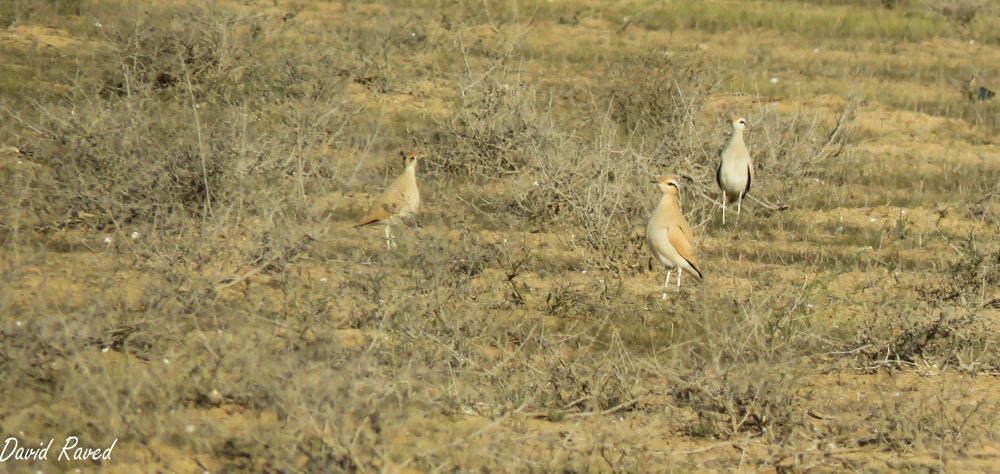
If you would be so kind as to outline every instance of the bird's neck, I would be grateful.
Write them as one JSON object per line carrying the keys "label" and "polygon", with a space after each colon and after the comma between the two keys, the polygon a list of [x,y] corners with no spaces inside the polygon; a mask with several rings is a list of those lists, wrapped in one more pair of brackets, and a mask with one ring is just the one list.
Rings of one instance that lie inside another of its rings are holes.
{"label": "bird's neck", "polygon": [[679,210],[680,208],[679,202],[676,195],[664,194],[661,199],[659,206],[662,207],[671,207],[675,208]]}
{"label": "bird's neck", "polygon": [[732,145],[736,143],[738,143],[742,144],[744,141],[743,132],[741,131],[735,131],[733,135],[730,140],[730,145]]}

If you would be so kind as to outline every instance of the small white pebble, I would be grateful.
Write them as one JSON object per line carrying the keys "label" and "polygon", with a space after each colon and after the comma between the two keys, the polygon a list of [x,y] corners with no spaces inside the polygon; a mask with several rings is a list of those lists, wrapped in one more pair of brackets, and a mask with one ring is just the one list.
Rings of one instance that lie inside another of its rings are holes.
{"label": "small white pebble", "polygon": [[806,308],[810,308],[810,309],[814,307],[814,305],[812,304],[806,304]]}
{"label": "small white pebble", "polygon": [[877,221],[877,218],[876,218],[872,217],[874,218],[870,218],[870,223],[871,221],[873,223]]}
{"label": "small white pebble", "polygon": [[15,325],[18,327],[20,327],[22,324],[22,322],[20,321],[15,321]]}
{"label": "small white pebble", "polygon": [[582,274],[586,274],[587,272],[586,270],[582,270],[581,272]]}
{"label": "small white pebble", "polygon": [[840,221],[843,221],[844,219],[841,215],[839,218]]}
{"label": "small white pebble", "polygon": [[843,226],[838,226],[835,230],[836,234],[837,233],[843,232],[844,228]]}
{"label": "small white pebble", "polygon": [[185,426],[185,431],[188,433],[193,433],[195,430],[195,426],[190,424]]}
{"label": "small white pebble", "polygon": [[971,39],[969,41],[970,44],[974,44],[975,42],[975,40]]}
{"label": "small white pebble", "polygon": [[103,24],[101,22],[97,22],[93,25],[97,28],[99,28],[103,27]]}
{"label": "small white pebble", "polygon": [[107,244],[111,244],[113,241],[111,237],[105,237],[103,240],[104,243]]}
{"label": "small white pebble", "polygon": [[839,328],[839,325],[838,324],[834,324],[833,323],[832,328],[837,329]]}
{"label": "small white pebble", "polygon": [[814,54],[819,53],[819,48],[814,48],[813,52]]}
{"label": "small white pebble", "polygon": [[168,364],[171,362],[166,358],[162,359],[162,361],[164,364]]}
{"label": "small white pebble", "polygon": [[415,32],[411,32],[410,36],[411,38],[416,36],[416,33]]}
{"label": "small white pebble", "polygon": [[134,231],[130,234],[130,238],[134,240],[138,238],[140,234],[136,231]]}
{"label": "small white pebble", "polygon": [[320,280],[322,282],[327,282],[327,278],[325,277],[321,277]]}
{"label": "small white pebble", "polygon": [[599,282],[600,283],[604,283],[604,279],[600,279]]}
{"label": "small white pebble", "polygon": [[773,77],[771,78],[770,79],[770,83],[774,84],[778,82],[778,78],[777,77]]}
{"label": "small white pebble", "polygon": [[110,347],[106,346],[104,347],[102,347],[101,352],[103,353],[107,353],[110,349]]}
{"label": "small white pebble", "polygon": [[505,238],[503,239],[503,243],[507,243],[508,240]]}
{"label": "small white pebble", "polygon": [[535,182],[534,180],[532,184],[537,187],[538,185],[539,187],[539,181],[536,180]]}
{"label": "small white pebble", "polygon": [[20,165],[24,163],[20,160],[17,160],[17,164]]}
{"label": "small white pebble", "polygon": [[901,210],[901,214],[906,214],[906,210]]}

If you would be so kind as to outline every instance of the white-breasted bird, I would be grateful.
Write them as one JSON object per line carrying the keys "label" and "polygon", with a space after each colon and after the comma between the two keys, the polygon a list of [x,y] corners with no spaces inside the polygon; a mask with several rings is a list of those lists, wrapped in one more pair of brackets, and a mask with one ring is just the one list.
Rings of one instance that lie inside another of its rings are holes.
{"label": "white-breasted bird", "polygon": [[392,220],[406,217],[416,212],[421,202],[415,174],[418,159],[415,153],[401,152],[405,168],[402,174],[395,179],[373,203],[370,209],[354,227],[359,227],[378,222],[386,222],[385,230],[387,245],[391,247],[390,242],[390,227]]}
{"label": "white-breasted bird", "polygon": [[737,213],[740,214],[743,197],[748,193],[754,176],[753,166],[749,151],[744,141],[743,132],[747,125],[746,119],[740,117],[732,119],[733,134],[726,146],[721,153],[721,159],[716,175],[717,183],[722,191],[722,208],[723,224],[725,223],[726,203],[736,201],[738,205]]}
{"label": "white-breasted bird", "polygon": [[702,275],[697,259],[694,254],[694,244],[692,231],[683,214],[678,200],[679,190],[679,181],[677,176],[668,175],[660,178],[656,181],[662,193],[660,201],[650,216],[646,229],[646,241],[654,257],[668,268],[667,276],[664,285],[664,289],[668,286],[671,273],[675,267],[678,271],[677,284],[679,290],[681,279],[681,273],[685,271],[701,279]]}

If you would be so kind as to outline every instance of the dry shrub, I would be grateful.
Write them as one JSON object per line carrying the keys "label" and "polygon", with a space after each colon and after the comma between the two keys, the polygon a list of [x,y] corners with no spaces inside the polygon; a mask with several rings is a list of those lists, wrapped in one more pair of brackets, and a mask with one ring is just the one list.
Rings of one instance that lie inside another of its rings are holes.
{"label": "dry shrub", "polygon": [[348,141],[342,131],[357,114],[338,93],[342,82],[324,69],[340,70],[342,59],[334,60],[330,51],[314,57],[307,50],[299,59],[312,68],[292,67],[290,61],[275,61],[270,37],[281,24],[264,16],[191,6],[134,12],[129,11],[100,30],[106,43],[101,84],[73,83],[72,101],[41,104],[33,111],[7,112],[38,134],[28,150],[39,164],[50,171],[55,185],[28,202],[55,227],[73,223],[78,215],[96,215],[96,229],[115,228],[137,223],[162,225],[192,216],[219,222],[238,219],[242,214],[263,215],[273,224],[276,211],[300,212],[307,190],[329,188],[329,178],[338,176],[341,163],[315,159],[320,149],[335,150]]}
{"label": "dry shrub", "polygon": [[576,412],[627,411],[634,409],[635,402],[649,391],[641,386],[642,379],[649,374],[614,354],[624,347],[614,342],[606,347],[592,347],[586,352],[575,352],[569,357],[561,357],[556,354],[551,354],[553,363],[547,371],[548,381],[539,387],[540,405],[551,410]]}
{"label": "dry shrub", "polygon": [[[168,111],[166,106],[151,106],[136,109],[137,102],[109,104],[99,100],[91,101],[77,100],[73,110],[83,118],[71,121],[47,120],[37,125],[45,131],[45,140],[38,144],[35,153],[41,162],[52,169],[58,186],[46,191],[47,197],[61,205],[50,218],[56,223],[69,222],[73,216],[86,213],[98,216],[97,228],[118,227],[140,221],[151,221],[177,214],[181,216],[201,213],[203,206],[211,204],[210,189],[217,189],[222,170],[220,157],[210,156],[204,160],[191,134],[162,134],[164,122],[170,121],[174,130],[183,130],[181,122],[188,123],[191,118],[185,109]],[[63,111],[50,108],[42,118],[61,116]]]}
{"label": "dry shrub", "polygon": [[537,160],[539,155],[547,152],[554,144],[554,129],[550,119],[537,110],[538,90],[508,72],[499,64],[495,64],[478,80],[472,77],[466,79],[471,85],[463,89],[456,113],[446,121],[438,124],[442,130],[437,136],[434,145],[438,159],[429,165],[451,174],[463,175],[469,174],[492,178],[502,178],[523,173]]}
{"label": "dry shrub", "polygon": [[506,196],[498,196],[488,208],[513,215],[539,225],[553,224],[580,228],[575,237],[608,258],[587,262],[602,267],[615,267],[622,264],[638,266],[637,246],[621,247],[617,242],[633,240],[631,221],[645,210],[652,186],[644,189],[633,184],[649,181],[643,162],[623,144],[618,132],[606,114],[587,110],[583,125],[573,126],[569,120],[555,120],[551,112],[538,112],[538,100],[545,95],[500,68],[490,68],[482,75],[465,79],[472,85],[465,92],[457,113],[447,122],[440,124],[445,131],[437,135],[432,146],[440,160],[436,166],[446,173],[460,175],[470,173],[487,179],[514,179],[531,185],[517,187]]}
{"label": "dry shrub", "polygon": [[961,303],[976,306],[995,306],[1000,305],[995,292],[987,293],[988,289],[995,289],[1000,280],[1000,248],[989,251],[980,250],[974,241],[970,240],[965,247],[965,254],[964,258],[954,263],[949,272],[951,276],[945,283],[946,289],[942,291],[935,291],[926,287],[923,292],[919,290],[925,298],[932,301],[949,302],[956,301],[961,297]]}
{"label": "dry shrub", "polygon": [[133,93],[145,94],[150,89],[171,91],[184,98],[184,94],[193,94],[201,102],[211,95],[216,95],[212,99],[234,97],[238,86],[251,82],[262,65],[254,60],[252,49],[261,47],[262,29],[266,26],[262,17],[241,16],[230,10],[193,6],[162,11],[155,15],[141,14],[130,17],[119,17],[101,29],[105,41],[112,46],[114,60],[118,67],[110,71],[103,93],[127,96]]}
{"label": "dry shrub", "polygon": [[0,26],[6,29],[18,23],[33,21],[55,21],[61,15],[80,15],[84,9],[82,0],[10,0],[4,3],[4,7],[0,13]]}
{"label": "dry shrub", "polygon": [[995,8],[990,0],[922,0],[925,6],[934,12],[940,15],[959,28],[967,27],[978,15],[991,13]]}
{"label": "dry shrub", "polygon": [[767,364],[727,366],[724,370],[716,369],[681,378],[671,394],[680,405],[693,409],[699,417],[687,427],[688,434],[716,439],[731,439],[745,433],[779,441],[790,434],[795,426],[797,415],[793,413],[796,396],[793,385],[794,377],[777,371]]}
{"label": "dry shrub", "polygon": [[596,258],[586,258],[586,266],[613,269],[623,266],[639,268],[643,254],[641,235],[636,234],[633,223],[642,217],[650,202],[655,202],[659,192],[652,184],[637,184],[651,181],[649,174],[628,152],[614,149],[616,142],[613,128],[607,127],[602,130],[602,139],[596,143],[571,142],[540,158],[535,171],[533,185],[515,196],[512,207],[516,214],[527,219],[544,223],[549,222],[575,229],[570,238],[575,244],[580,244],[597,252]]}
{"label": "dry shrub", "polygon": [[936,308],[925,303],[907,311],[909,318],[891,318],[887,321],[874,320],[864,323],[857,333],[853,350],[857,355],[857,359],[863,368],[870,370],[885,368],[904,368],[918,363],[931,362],[938,366],[978,372],[985,370],[995,371],[1000,363],[995,352],[990,347],[997,336],[992,324],[977,317],[975,312],[954,308]]}
{"label": "dry shrub", "polygon": [[697,116],[721,79],[720,75],[713,72],[704,58],[698,52],[686,52],[668,56],[664,51],[646,55],[622,57],[610,67],[607,93],[611,118],[623,128],[623,134],[640,143],[636,146],[644,152],[655,156],[657,160],[675,165],[682,162],[705,159],[703,128],[697,124]]}
{"label": "dry shrub", "polygon": [[[241,80],[232,73],[245,68],[239,57],[255,45],[250,34],[238,35],[231,19],[201,9],[156,11],[110,23],[103,30],[111,51],[106,53],[105,88],[95,94],[88,84],[77,84],[70,104],[49,104],[36,110],[35,117],[25,118],[41,136],[33,151],[38,161],[53,170],[57,184],[42,201],[53,201],[62,205],[50,217],[56,223],[66,222],[74,215],[85,213],[98,216],[97,228],[117,227],[134,222],[162,220],[171,215],[201,215],[226,195],[220,186],[230,167],[230,150],[224,140],[233,130],[224,128],[226,113],[213,102],[201,106],[210,90],[223,97]],[[224,32],[193,20],[197,18],[218,27],[229,26]]]}
{"label": "dry shrub", "polygon": [[945,281],[938,283],[922,283],[914,289],[920,298],[915,307],[905,309],[908,318],[891,318],[887,321],[874,320],[866,323],[859,331],[855,345],[860,361],[865,368],[900,367],[930,360],[940,366],[972,371],[996,370],[1000,362],[995,351],[990,348],[997,335],[993,322],[980,316],[981,309],[998,306],[997,294],[988,290],[1000,282],[1000,251],[981,251],[971,242],[966,248],[965,258],[953,264]]}
{"label": "dry shrub", "polygon": [[[667,173],[680,175],[687,179],[681,196],[714,195],[714,173],[720,144],[712,143],[711,134],[700,121],[703,107],[723,78],[698,51],[687,51],[668,56],[665,52],[636,56],[624,56],[609,69],[610,80],[606,95],[610,105],[610,116],[620,127],[623,140],[629,144],[633,155],[640,157],[639,163],[648,169],[647,173],[652,177]],[[683,201],[685,213],[695,217],[695,223],[701,220],[706,210],[704,205],[692,206],[693,200]],[[645,201],[651,206],[657,202],[659,194],[655,187],[647,187],[641,191]],[[636,182],[643,183],[649,178]]]}
{"label": "dry shrub", "polygon": [[753,151],[759,175],[777,181],[788,181],[818,176],[827,178],[832,174],[839,174],[842,170],[830,166],[831,158],[838,157],[851,138],[850,131],[857,106],[854,98],[848,95],[836,121],[832,121],[818,113],[808,114],[790,114],[768,111],[767,106],[763,104],[764,112],[753,132]]}

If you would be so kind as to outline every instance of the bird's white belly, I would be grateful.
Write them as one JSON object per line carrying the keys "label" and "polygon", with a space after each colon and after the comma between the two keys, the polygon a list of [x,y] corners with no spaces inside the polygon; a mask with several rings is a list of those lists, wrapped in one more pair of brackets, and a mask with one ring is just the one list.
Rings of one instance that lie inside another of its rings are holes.
{"label": "bird's white belly", "polygon": [[408,216],[412,214],[416,211],[420,203],[419,194],[411,194],[406,196],[404,204],[397,214],[398,217],[404,217]]}
{"label": "bird's white belly", "polygon": [[[677,267],[676,261],[680,260],[681,257],[669,242],[667,230],[662,228],[657,229],[653,226],[648,226],[646,234],[647,245],[659,262],[672,269]],[[657,242],[668,242],[664,245],[658,245]]]}
{"label": "bird's white belly", "polygon": [[728,193],[732,194],[741,193],[746,189],[747,181],[749,178],[748,167],[739,163],[727,163],[720,172],[720,183],[722,188]]}

